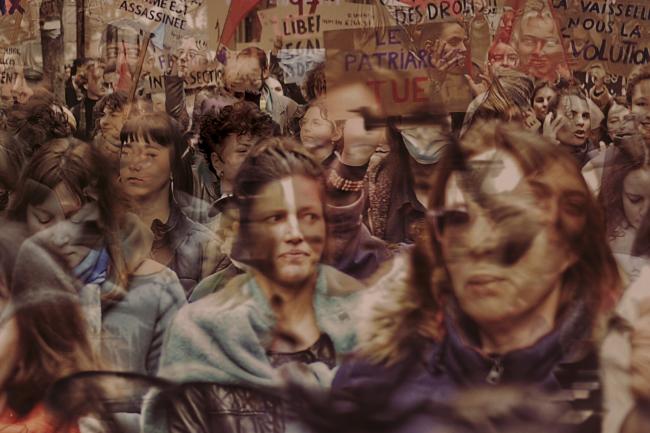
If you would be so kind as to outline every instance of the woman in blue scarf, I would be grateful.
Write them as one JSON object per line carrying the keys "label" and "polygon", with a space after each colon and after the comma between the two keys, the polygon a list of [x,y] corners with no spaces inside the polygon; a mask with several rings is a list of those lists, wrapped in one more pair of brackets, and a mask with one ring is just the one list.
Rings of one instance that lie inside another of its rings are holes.
{"label": "woman in blue scarf", "polygon": [[[63,256],[72,272],[61,278],[76,278],[82,285],[79,294],[92,337],[101,350],[103,356],[120,370],[151,374],[157,373],[163,334],[175,313],[185,302],[184,292],[176,275],[167,268],[147,258],[154,237],[135,215],[126,212],[126,201],[121,200],[111,178],[103,174],[110,170],[99,170],[103,163],[88,144],[72,138],[53,140],[43,146],[24,168],[10,210],[10,216],[13,220],[25,222],[35,241],[54,249]],[[25,270],[25,279],[37,279],[41,276]]]}

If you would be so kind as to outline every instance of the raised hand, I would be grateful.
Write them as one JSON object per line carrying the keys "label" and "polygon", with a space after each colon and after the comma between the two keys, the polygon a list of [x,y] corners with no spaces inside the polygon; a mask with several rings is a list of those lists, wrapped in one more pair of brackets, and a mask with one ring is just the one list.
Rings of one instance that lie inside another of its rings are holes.
{"label": "raised hand", "polygon": [[557,133],[565,126],[567,121],[566,118],[560,115],[554,116],[553,113],[548,113],[544,121],[543,128],[543,135],[545,136],[555,143],[559,144],[557,137]]}
{"label": "raised hand", "polygon": [[341,160],[344,164],[352,166],[362,166],[368,163],[372,155],[373,155],[381,140],[383,130],[366,130],[364,124],[364,120],[361,116],[346,120],[343,131],[343,142],[344,146],[341,155]]}
{"label": "raised hand", "polygon": [[429,69],[432,79],[442,83],[446,79],[446,75],[449,69],[455,64],[464,60],[464,55],[460,53],[458,49],[447,50],[448,43],[440,40],[436,40],[432,42],[428,40],[425,44],[425,48],[431,57],[431,62],[432,68]]}

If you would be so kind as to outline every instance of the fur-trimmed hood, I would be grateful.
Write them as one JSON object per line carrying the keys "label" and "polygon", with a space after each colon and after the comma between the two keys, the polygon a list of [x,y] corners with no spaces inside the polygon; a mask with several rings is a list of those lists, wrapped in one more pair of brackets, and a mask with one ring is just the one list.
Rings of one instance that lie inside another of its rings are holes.
{"label": "fur-trimmed hood", "polygon": [[360,356],[372,362],[391,364],[401,361],[408,356],[414,343],[421,339],[432,341],[441,339],[440,323],[441,319],[437,313],[438,309],[431,305],[431,297],[421,292],[412,281],[414,264],[412,263],[411,248],[397,255],[392,261],[390,270],[377,281],[365,292],[360,303],[362,309],[360,314],[358,334]]}

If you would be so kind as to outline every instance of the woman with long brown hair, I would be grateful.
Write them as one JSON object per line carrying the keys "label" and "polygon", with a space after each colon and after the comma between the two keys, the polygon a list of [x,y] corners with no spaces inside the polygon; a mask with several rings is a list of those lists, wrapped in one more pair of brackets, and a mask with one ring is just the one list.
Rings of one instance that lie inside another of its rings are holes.
{"label": "woman with long brown hair", "polygon": [[[77,372],[100,369],[101,363],[91,343],[75,286],[66,284],[55,276],[66,268],[60,258],[30,241],[24,242],[22,226],[5,223],[0,234],[0,359],[0,432],[27,431],[35,433],[78,432],[76,422],[53,410],[45,402],[50,387],[58,380]],[[46,284],[34,285],[22,280],[23,274],[19,269],[48,276]]]}
{"label": "woman with long brown hair", "polygon": [[[177,276],[167,268],[148,258],[152,242],[151,234],[135,215],[128,211],[128,201],[121,201],[111,170],[100,170],[107,165],[89,144],[71,138],[52,141],[36,153],[24,170],[12,202],[9,215],[16,221],[25,221],[34,241],[53,249],[63,256],[70,272],[68,279],[75,279],[81,283],[78,296],[81,300],[95,343],[101,346],[102,355],[120,370],[150,374],[156,374],[164,332],[178,309],[185,304],[185,296]],[[47,283],[37,274],[29,273],[27,269],[21,279]]]}
{"label": "woman with long brown hair", "polygon": [[[468,132],[460,145],[452,147],[442,160],[433,180],[427,216],[427,236],[413,253],[408,284],[386,286],[360,334],[361,347],[358,359],[341,367],[333,384],[335,396],[371,407],[384,418],[397,419],[420,404],[452,401],[462,390],[488,386],[521,384],[564,395],[570,408],[581,413],[583,430],[599,424],[597,357],[598,339],[621,290],[621,282],[616,264],[605,239],[601,212],[570,155],[533,133],[493,121]],[[410,419],[394,431],[424,431],[423,419]],[[583,401],[569,391],[576,382],[589,382],[589,392]]]}

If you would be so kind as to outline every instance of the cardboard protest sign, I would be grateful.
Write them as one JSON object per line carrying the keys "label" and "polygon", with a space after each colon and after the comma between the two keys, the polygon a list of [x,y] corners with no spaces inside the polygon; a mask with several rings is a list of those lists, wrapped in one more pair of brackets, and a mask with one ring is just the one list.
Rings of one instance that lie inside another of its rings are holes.
{"label": "cardboard protest sign", "polygon": [[484,3],[488,1],[492,4],[497,0],[424,0],[415,2],[402,0],[378,0],[378,3],[382,6],[386,16],[392,25],[413,25],[437,22],[443,22],[457,19],[462,16],[474,15],[476,6],[475,3]]}
{"label": "cardboard protest sign", "polygon": [[0,0],[0,87],[13,86],[20,80],[42,78],[43,68],[42,50],[40,43],[39,10],[42,1],[12,1]]}
{"label": "cardboard protest sign", "polygon": [[317,65],[325,61],[325,49],[315,49],[311,50],[305,49],[283,49],[278,52],[278,57],[280,61],[280,65],[283,70],[285,83],[295,83],[299,84],[303,82],[306,77],[307,73]]}
{"label": "cardboard protest sign", "polygon": [[509,67],[515,67],[529,76],[541,80],[554,81],[559,77],[568,78],[571,74],[560,30],[560,26],[556,18],[550,0],[509,0],[504,4],[500,21],[496,30],[491,47],[488,51],[488,58],[490,52],[498,52],[499,57],[507,57],[513,55],[517,58]]}
{"label": "cardboard protest sign", "polygon": [[333,30],[375,27],[374,7],[366,5],[347,3],[335,4],[329,0],[307,4],[298,3],[286,6],[280,6],[258,11],[258,16],[262,24],[262,31],[261,38],[257,46],[269,51],[277,38],[281,38],[285,49],[315,49],[324,47],[323,38],[324,32]]}
{"label": "cardboard protest sign", "polygon": [[[327,51],[326,70],[326,78],[328,85],[328,94],[330,88],[351,83],[363,83],[372,90],[386,114],[397,115],[430,108],[432,103],[439,105],[444,104],[447,111],[464,111],[472,98],[469,85],[464,75],[468,73],[468,53],[464,43],[466,36],[464,28],[459,23],[439,23],[424,25],[420,33],[420,39],[414,46],[404,42],[412,40],[412,35],[404,35],[405,30],[399,26],[385,29],[365,29],[325,32],[325,42]],[[449,46],[442,56],[452,55],[444,73],[440,72],[441,58],[436,58],[433,51],[427,48],[429,43],[437,39],[446,40],[459,39],[455,47]]]}
{"label": "cardboard protest sign", "polygon": [[[186,90],[219,86],[221,74],[221,66],[215,62],[211,62],[204,65],[199,69],[188,70],[183,76]],[[156,68],[143,77],[145,93],[155,94],[164,91],[164,80],[162,71]]]}
{"label": "cardboard protest sign", "polygon": [[11,2],[4,0],[0,0],[0,47],[11,47],[17,45],[23,41],[32,40],[40,37],[39,18],[39,9],[41,2],[40,0],[26,1],[19,1],[15,0]]}
{"label": "cardboard protest sign", "polygon": [[650,3],[644,0],[619,0],[614,3],[603,0],[582,0],[578,2],[568,2],[564,0],[551,0],[557,17],[561,18],[561,29],[570,63],[575,70],[586,70],[595,63],[603,65],[609,73],[627,75],[637,66],[647,64],[650,60]]}
{"label": "cardboard protest sign", "polygon": [[126,21],[131,22],[136,27],[144,32],[155,33],[162,39],[164,46],[175,47],[181,44],[184,38],[189,36],[203,40],[206,46],[216,48],[218,41],[218,36],[216,28],[220,26],[228,7],[229,2],[225,0],[87,0],[87,20],[96,28],[104,28],[108,25]]}

